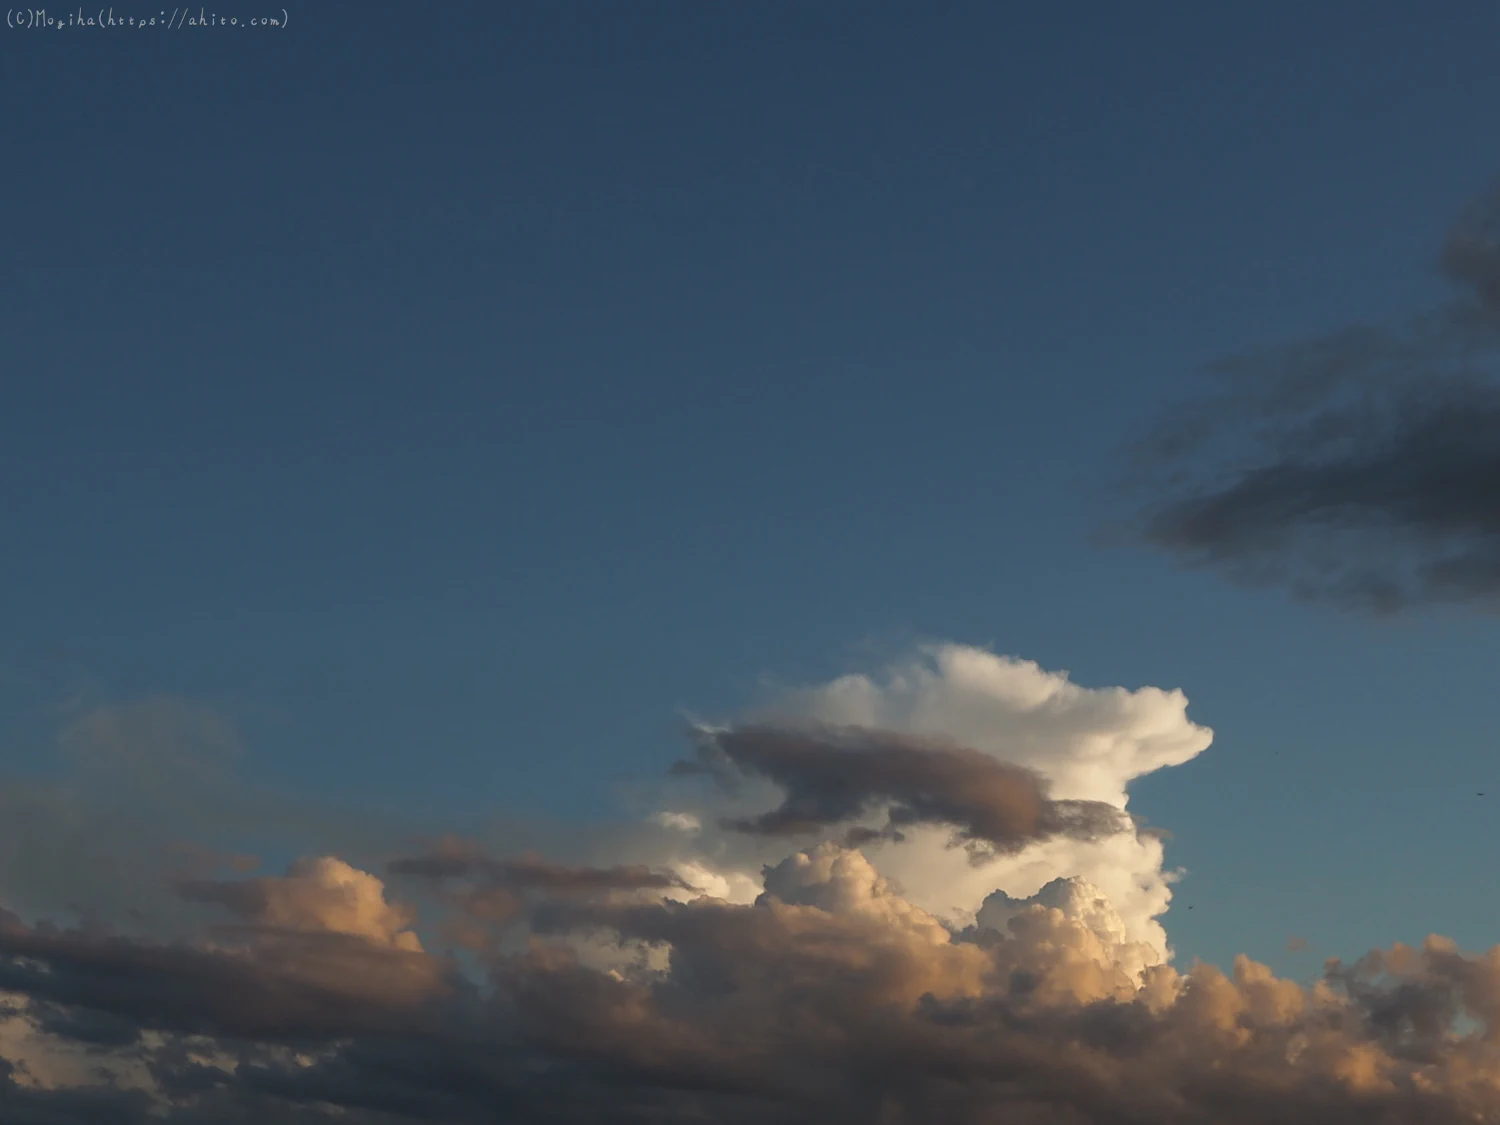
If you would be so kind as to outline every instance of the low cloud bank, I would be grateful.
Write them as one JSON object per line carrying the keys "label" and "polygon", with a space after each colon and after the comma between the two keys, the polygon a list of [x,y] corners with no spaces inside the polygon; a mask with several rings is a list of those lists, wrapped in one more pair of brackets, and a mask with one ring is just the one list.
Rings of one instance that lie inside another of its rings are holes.
{"label": "low cloud bank", "polygon": [[[20,1123],[398,1122],[1001,1123],[1008,1125],[1353,1125],[1500,1121],[1500,949],[1470,954],[1439,938],[1327,964],[1321,981],[1307,988],[1241,956],[1228,974],[1210,966],[1176,969],[1160,921],[1172,894],[1160,837],[1137,828],[1127,809],[1130,780],[1200,754],[1212,733],[1188,720],[1181,692],[1085,688],[1031,663],[951,644],[923,650],[881,672],[785,693],[766,710],[698,732],[699,746],[664,808],[585,857],[502,850],[453,835],[387,851],[378,864],[320,850],[270,875],[203,830],[197,850],[166,849],[154,824],[137,856],[121,821],[111,822],[114,874],[177,906],[55,923],[33,907],[0,911],[0,1121]],[[128,709],[89,726],[95,740],[117,732],[144,728]],[[54,823],[38,790],[27,829],[33,849]],[[145,729],[167,730],[159,705]]]}
{"label": "low cloud bank", "polygon": [[[1474,1122],[1500,1115],[1500,949],[1469,956],[1439,937],[1328,965],[1321,983],[1307,989],[1242,956],[1228,975],[1206,965],[1185,972],[1129,956],[1119,920],[1097,891],[1080,882],[1050,885],[1030,900],[991,897],[974,925],[958,933],[899,895],[859,851],[824,842],[767,868],[762,895],[746,906],[706,897],[677,902],[647,888],[619,889],[602,876],[587,893],[549,889],[513,918],[469,917],[486,938],[460,959],[395,948],[386,935],[328,928],[342,910],[309,905],[292,928],[262,923],[212,942],[161,945],[78,930],[0,921],[0,987],[10,999],[11,1057],[0,1077],[0,1118],[9,1121],[187,1121],[277,1119],[496,1121],[921,1121],[1065,1123]],[[60,1084],[30,1064],[61,1042],[107,1065],[102,1074],[145,1073],[137,1087],[116,1078]],[[661,960],[591,967],[569,941],[580,936],[665,952]],[[262,878],[256,901],[308,892]]]}

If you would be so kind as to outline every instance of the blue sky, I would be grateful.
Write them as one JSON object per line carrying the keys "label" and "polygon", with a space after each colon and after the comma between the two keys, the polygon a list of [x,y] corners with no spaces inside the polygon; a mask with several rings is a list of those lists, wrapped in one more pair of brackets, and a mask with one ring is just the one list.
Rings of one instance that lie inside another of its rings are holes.
{"label": "blue sky", "polygon": [[[1174,833],[1167,860],[1191,870],[1166,924],[1180,955],[1226,962],[1241,949],[1300,974],[1328,955],[1440,931],[1476,948],[1496,938],[1488,881],[1495,722],[1496,621],[1457,610],[1379,621],[1232,585],[1153,553],[1098,545],[1120,442],[1184,393],[1216,358],[1408,312],[1442,296],[1433,257],[1453,216],[1499,172],[1500,12],[1492,3],[1148,6],[651,5],[296,8],[284,32],[181,33],[136,43],[90,33],[7,34],[0,78],[7,103],[0,266],[0,488],[7,531],[0,561],[0,762],[47,771],[61,710],[170,694],[214,706],[244,733],[247,775],[309,797],[462,822],[522,814],[588,820],[619,814],[620,786],[657,776],[683,752],[682,714],[727,715],[756,700],[763,678],[806,684],[878,665],[927,638],[978,644],[1070,671],[1080,684],[1181,687],[1217,741],[1201,759],[1139,782],[1131,806]],[[1311,960],[1279,952],[1293,933],[1315,945]]]}

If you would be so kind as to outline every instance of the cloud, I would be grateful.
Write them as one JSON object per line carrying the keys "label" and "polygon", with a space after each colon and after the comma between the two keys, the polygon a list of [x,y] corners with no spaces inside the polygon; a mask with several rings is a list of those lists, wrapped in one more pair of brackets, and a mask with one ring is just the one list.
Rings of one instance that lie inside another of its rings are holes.
{"label": "cloud", "polygon": [[[1130,981],[1101,949],[1119,938],[1119,922],[1083,883],[1052,886],[1031,901],[993,900],[977,928],[958,934],[903,898],[859,852],[824,843],[771,865],[755,903],[550,899],[531,920],[532,940],[521,951],[487,960],[467,988],[392,998],[378,974],[361,975],[359,989],[337,993],[285,986],[287,971],[218,949],[121,943],[110,937],[5,925],[6,984],[54,1006],[90,1010],[149,1029],[149,1044],[133,1048],[153,1072],[161,1121],[284,1119],[332,1106],[344,1121],[771,1122],[1021,1122],[1033,1125],[1233,1125],[1274,1121],[1290,1125],[1486,1121],[1500,1114],[1500,949],[1469,956],[1442,939],[1377,951],[1349,965],[1333,960],[1316,986],[1304,987],[1242,957],[1229,975],[1202,964],[1185,973],[1158,964]],[[629,974],[585,965],[563,939],[598,931],[670,949],[666,965]],[[100,1082],[74,1099],[47,1103],[57,1122],[97,1121],[101,1105],[133,1105],[123,1087]],[[0,1095],[39,1113],[45,1091],[22,1089],[9,1072]],[[413,957],[346,935],[381,958]]]}
{"label": "cloud", "polygon": [[[1140,776],[1191,761],[1211,744],[1213,731],[1190,720],[1184,692],[1157,688],[1087,687],[1033,662],[959,644],[933,644],[897,660],[876,674],[849,674],[823,684],[781,690],[761,708],[722,728],[820,729],[855,728],[878,731],[890,744],[913,748],[935,746],[967,748],[1003,767],[1030,771],[1043,780],[1053,801],[1100,802],[1127,817],[1129,784]],[[1165,869],[1164,843],[1157,834],[1142,830],[1114,832],[1092,840],[1061,834],[1035,840],[1014,854],[1000,854],[979,868],[952,847],[953,827],[906,825],[901,844],[866,838],[862,845],[876,867],[922,909],[962,925],[970,923],[983,900],[997,889],[1025,898],[1057,878],[1080,877],[1098,888],[1120,914],[1131,941],[1149,944],[1163,960],[1170,952],[1166,933],[1157,920],[1169,907],[1173,874]],[[706,827],[694,841],[698,863],[739,879],[758,874],[763,863],[781,858],[774,850],[741,851],[745,846],[775,845],[776,839],[712,830],[722,818],[749,820],[783,801],[787,793],[769,782],[745,783],[727,797],[720,791],[696,805],[674,792],[671,807],[691,811]],[[885,827],[877,811],[855,827]],[[845,828],[831,834],[851,843]]]}
{"label": "cloud", "polygon": [[1041,933],[1054,934],[1048,940],[1053,947],[1073,950],[1080,962],[1091,962],[1105,974],[1092,979],[1112,982],[1101,994],[1122,995],[1129,993],[1145,978],[1148,970],[1162,962],[1161,951],[1149,944],[1132,939],[1117,909],[1097,887],[1079,877],[1055,878],[1029,897],[1015,898],[998,889],[986,898],[978,911],[971,932],[979,940],[987,940],[992,935],[1002,937],[1022,936],[1030,940],[1019,944],[1033,946]]}
{"label": "cloud", "polygon": [[[705,764],[750,775],[737,793],[674,794],[668,807],[699,829],[640,822],[589,844],[606,862],[501,850],[448,835],[388,862],[393,888],[350,857],[319,849],[272,877],[235,873],[230,850],[213,841],[202,856],[164,850],[152,876],[196,912],[191,926],[125,934],[96,919],[67,925],[0,914],[0,1122],[341,1122],[347,1125],[524,1121],[724,1125],[952,1122],[956,1125],[1411,1125],[1500,1120],[1500,948],[1472,955],[1439,938],[1330,963],[1312,986],[1282,979],[1245,956],[1227,973],[1209,965],[1173,968],[1158,920],[1171,897],[1160,837],[1128,829],[1085,839],[1046,830],[1048,802],[1094,803],[1123,822],[1131,779],[1199,754],[1212,734],[1188,720],[1181,692],[1085,688],[1033,664],[961,646],[935,646],[884,671],[785,693],[764,711],[713,729]],[[979,868],[950,846],[954,831],[1012,849]],[[785,804],[821,839],[782,835]],[[847,846],[850,827],[870,829],[863,847]]]}
{"label": "cloud", "polygon": [[669,811],[661,811],[651,815],[650,821],[664,828],[690,833],[701,830],[702,825],[700,820],[692,814]]}
{"label": "cloud", "polygon": [[1168,415],[1129,451],[1138,487],[1146,496],[1134,535],[1192,565],[1214,568],[1247,585],[1284,585],[1301,598],[1386,613],[1424,604],[1453,603],[1500,607],[1500,289],[1500,184],[1454,224],[1439,253],[1439,268],[1458,293],[1446,304],[1388,328],[1354,327],[1317,340],[1224,362],[1211,392]]}
{"label": "cloud", "polygon": [[1181,691],[1154,688],[1089,688],[1073,683],[1066,672],[1050,671],[1033,662],[966,645],[948,643],[925,646],[889,666],[881,675],[849,674],[820,686],[786,691],[760,714],[838,726],[851,726],[905,733],[966,746],[1045,775],[1059,799],[1103,801],[1124,808],[1128,782],[1157,770],[1190,761],[1210,745],[1212,732],[1186,719],[1187,699]]}
{"label": "cloud", "polygon": [[421,943],[409,928],[415,913],[386,903],[384,886],[379,879],[334,857],[325,856],[300,860],[291,865],[285,876],[230,881],[182,880],[177,885],[178,893],[190,900],[221,905],[251,925],[295,931],[346,934],[394,949],[421,953]]}
{"label": "cloud", "polygon": [[175,887],[183,898],[224,908],[238,923],[213,927],[210,937],[164,943],[114,935],[97,926],[61,928],[46,922],[28,927],[17,915],[0,912],[0,989],[20,993],[34,1002],[29,1015],[40,1031],[55,1035],[74,1021],[68,1037],[98,1042],[101,1035],[122,1036],[122,1019],[139,1021],[143,1028],[213,1035],[323,1035],[339,1029],[368,1031],[413,1020],[427,1000],[450,990],[450,966],[426,955],[410,926],[416,917],[410,908],[389,904],[381,880],[335,857],[321,856],[294,861],[285,876],[238,880],[179,880]]}
{"label": "cloud", "polygon": [[693,890],[690,885],[674,873],[654,871],[643,865],[621,865],[605,868],[553,863],[533,854],[510,859],[491,859],[472,844],[451,837],[442,841],[427,854],[392,860],[386,867],[391,874],[418,876],[434,879],[477,876],[488,883],[514,890],[532,890],[555,894],[579,894],[615,890],[663,890],[674,888]]}
{"label": "cloud", "polygon": [[387,1031],[406,1025],[418,1015],[422,1003],[444,989],[442,965],[424,955],[382,948],[361,938],[330,932],[266,933],[244,946],[179,942],[168,945],[80,930],[12,923],[0,927],[0,988],[51,1004],[128,1018],[148,1029],[193,1034],[294,1039]]}
{"label": "cloud", "polygon": [[[224,720],[182,701],[154,700],[110,708],[71,727],[64,739],[69,770],[54,780],[4,778],[0,788],[0,903],[32,918],[82,918],[73,907],[87,905],[90,920],[139,933],[185,935],[202,917],[201,905],[173,891],[177,882],[220,878],[252,862],[238,853],[334,855],[379,871],[391,857],[455,861],[439,848],[418,855],[408,841],[437,838],[452,827],[309,802],[256,788],[237,775],[238,740]],[[968,747],[1044,776],[1053,800],[1103,801],[1123,810],[1131,778],[1189,760],[1209,744],[1211,733],[1187,720],[1183,693],[1155,689],[1085,688],[1034,664],[956,645],[922,650],[874,678],[860,675],[782,694],[765,710],[735,720],[741,724],[860,726]],[[721,830],[721,819],[755,815],[781,799],[774,784],[748,782],[739,798],[683,791],[680,782],[655,805],[675,819],[577,825],[512,822],[465,826],[489,856],[509,857],[537,848],[564,867],[642,867],[740,903],[759,894],[762,867],[785,854],[780,841]],[[1062,874],[1086,876],[1115,902],[1133,933],[1165,950],[1167,940],[1153,920],[1170,901],[1160,842],[1127,832],[1092,843],[1058,837],[973,870],[963,852],[949,849],[952,828],[907,826],[905,845],[869,844],[872,860],[922,905],[940,916],[967,915],[996,887],[1024,896]],[[418,890],[419,895],[468,893],[494,917],[523,909],[520,899],[540,892],[512,888],[519,871],[498,882],[476,868],[460,880],[471,886]],[[693,892],[678,886],[661,892],[681,898]]]}
{"label": "cloud", "polygon": [[288,854],[388,854],[398,841],[416,834],[418,823],[392,813],[351,810],[255,786],[240,774],[241,742],[231,723],[215,710],[183,700],[160,697],[103,707],[68,724],[58,738],[54,769],[39,777],[0,772],[0,906],[30,917],[71,918],[120,927],[177,931],[192,924],[200,911],[176,892],[164,872],[190,879],[257,866],[246,850]]}
{"label": "cloud", "polygon": [[[704,893],[690,878],[702,877],[707,885],[727,889],[728,882],[714,873],[680,862],[665,870],[655,870],[643,864],[620,864],[609,867],[554,863],[532,853],[502,860],[488,856],[475,843],[447,836],[423,854],[395,859],[386,866],[389,874],[420,879],[432,888],[434,901],[446,912],[438,931],[449,942],[472,953],[493,956],[524,943],[523,922],[543,903],[554,900],[654,901],[665,897],[688,898]],[[571,941],[572,950],[594,968],[621,969],[652,962],[658,952],[635,944],[583,939]]]}
{"label": "cloud", "polygon": [[953,828],[955,842],[965,845],[976,858],[1019,852],[1031,843],[1057,835],[1090,841],[1123,830],[1125,823],[1118,809],[1104,802],[1052,800],[1046,779],[1032,769],[1003,762],[967,747],[948,745],[906,734],[853,727],[784,727],[752,725],[705,733],[698,761],[678,763],[676,773],[721,771],[726,768],[767,778],[783,789],[786,796],[776,808],[753,816],[726,819],[726,828],[764,836],[795,836],[819,833],[882,811],[887,823],[879,829],[857,826],[854,838],[866,842],[882,838],[904,840],[903,828],[937,825]]}

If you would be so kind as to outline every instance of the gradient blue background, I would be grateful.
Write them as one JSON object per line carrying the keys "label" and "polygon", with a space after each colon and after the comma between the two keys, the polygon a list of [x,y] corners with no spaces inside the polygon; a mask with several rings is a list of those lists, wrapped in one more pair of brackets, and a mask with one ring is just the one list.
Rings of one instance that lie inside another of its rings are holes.
{"label": "gradient blue background", "polygon": [[[1138,809],[1175,833],[1168,858],[1191,869],[1167,924],[1181,955],[1225,962],[1241,949],[1300,973],[1324,956],[1441,930],[1474,947],[1500,938],[1494,891],[1498,623],[1449,615],[1383,624],[1300,606],[1091,542],[1119,440],[1181,393],[1217,356],[1410,310],[1442,293],[1431,263],[1446,223],[1500,168],[1500,7],[1492,3],[681,4],[298,4],[285,32],[7,33],[0,40],[0,527],[0,760],[38,771],[67,708],[167,692],[215,704],[246,732],[253,778],[337,800],[445,816],[611,816],[620,782],[656,776],[680,750],[679,713],[723,714],[756,699],[761,676],[799,683],[872,666],[925,637],[988,644],[1098,685],[1182,687],[1218,740],[1201,760],[1138,784]],[[253,0],[223,2],[220,14],[261,15]],[[1279,952],[1292,933],[1316,946],[1298,958]]]}

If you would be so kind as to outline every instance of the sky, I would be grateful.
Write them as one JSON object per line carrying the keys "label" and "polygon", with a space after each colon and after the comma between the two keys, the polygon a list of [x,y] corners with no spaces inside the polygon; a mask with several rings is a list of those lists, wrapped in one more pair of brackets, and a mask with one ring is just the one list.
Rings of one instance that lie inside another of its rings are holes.
{"label": "sky", "polygon": [[[1493,862],[1500,592],[1500,146],[1500,10],[1492,4],[797,4],[233,4],[198,28],[128,4],[103,14],[158,26],[87,27],[95,12],[11,10],[2,37],[0,299],[0,1122],[115,1120],[319,1120],[329,1104],[384,1121],[601,1120],[597,1091],[626,1120],[983,1120],[1001,1104],[1022,1125],[1329,1120],[1499,1120],[1500,1059],[1410,1039],[1437,1032],[1416,1017],[1390,1042],[1391,998],[1426,989],[1443,1018],[1499,1019]],[[1004,1010],[1007,1059],[1057,1062],[1042,1085],[1001,1094],[956,1062],[978,1049],[923,1004]],[[842,1055],[813,1031],[781,1048],[718,1036],[791,1022],[815,994],[840,1014],[882,998],[880,1037]],[[1195,1043],[1206,1025],[1254,1038],[1211,1058],[1175,1046],[1127,1068],[1110,1045],[1130,1018]],[[434,1047],[537,1062],[564,1086],[484,1069],[442,1077]],[[786,1085],[772,1117],[744,1099],[756,1046]],[[754,1012],[723,999],[763,989],[771,948],[790,948],[787,986]],[[863,985],[826,997],[819,941],[837,946]],[[338,998],[336,1019],[272,1004],[311,982]],[[873,1103],[849,1092],[895,1059],[900,1078]],[[1199,1063],[1246,1086],[1204,1091]],[[437,1030],[392,1038],[418,1008]]]}

